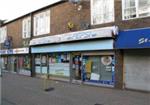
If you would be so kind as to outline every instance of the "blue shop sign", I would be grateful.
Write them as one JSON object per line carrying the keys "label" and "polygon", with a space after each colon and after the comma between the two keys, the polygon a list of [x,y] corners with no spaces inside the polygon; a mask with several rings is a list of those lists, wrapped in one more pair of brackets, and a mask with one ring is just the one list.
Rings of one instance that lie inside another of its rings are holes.
{"label": "blue shop sign", "polygon": [[9,49],[11,50],[7,50],[7,54],[13,54],[13,49]]}
{"label": "blue shop sign", "polygon": [[124,31],[120,31],[116,41],[115,46],[117,49],[127,49],[142,48],[150,48],[150,28],[146,28],[144,29],[137,29]]}
{"label": "blue shop sign", "polygon": [[9,54],[13,54],[13,49],[8,49],[10,50],[0,50],[0,54],[3,55]]}

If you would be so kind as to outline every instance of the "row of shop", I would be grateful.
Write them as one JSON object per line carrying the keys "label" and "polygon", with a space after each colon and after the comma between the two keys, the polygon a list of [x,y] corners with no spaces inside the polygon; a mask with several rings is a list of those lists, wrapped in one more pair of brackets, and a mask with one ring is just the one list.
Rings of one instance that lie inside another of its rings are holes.
{"label": "row of shop", "polygon": [[[30,47],[31,51],[29,54],[29,48],[19,48],[16,54],[14,51],[5,50],[1,50],[1,54],[2,56],[0,60],[1,64],[3,65],[1,69],[14,72],[21,74],[30,75],[33,73],[37,75],[35,76],[40,76],[44,74],[48,74],[50,79],[60,80],[73,82],[78,83],[82,83],[112,87],[116,87],[117,82],[123,82],[122,86],[125,88],[141,90],[146,91],[150,91],[150,50],[148,49],[150,46],[150,28],[124,31],[117,32],[117,27],[108,27],[106,28],[101,28],[75,32],[59,35],[51,36],[40,38],[32,39],[30,42]],[[122,74],[119,74],[116,62],[120,61],[117,57],[115,59],[116,49],[123,51],[123,61]],[[117,75],[121,75],[124,81],[117,80]]]}
{"label": "row of shop", "polygon": [[29,52],[29,48],[19,48],[15,49],[3,50],[0,51],[1,55],[0,60],[1,68],[2,70],[14,73],[16,73],[30,76],[31,74],[31,63],[30,63],[31,61]]}

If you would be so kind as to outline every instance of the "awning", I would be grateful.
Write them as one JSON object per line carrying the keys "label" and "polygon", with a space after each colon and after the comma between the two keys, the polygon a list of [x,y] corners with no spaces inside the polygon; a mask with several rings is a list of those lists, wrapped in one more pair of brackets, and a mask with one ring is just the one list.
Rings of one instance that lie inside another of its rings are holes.
{"label": "awning", "polygon": [[44,37],[32,39],[30,42],[30,46],[37,45],[47,44],[58,43],[67,42],[76,41],[87,40],[91,39],[104,38],[111,38],[118,33],[118,28],[115,26],[111,26],[113,27],[108,27],[100,28],[92,29],[80,31],[67,33],[56,35],[55,35]]}
{"label": "awning", "polygon": [[116,40],[115,47],[117,49],[128,49],[143,48],[150,48],[150,28],[146,28],[142,29],[136,29],[124,31],[120,31],[118,36]]}
{"label": "awning", "polygon": [[34,53],[44,53],[59,52],[63,52],[78,51],[88,51],[103,50],[111,50],[115,47],[113,46],[114,42],[113,39],[108,39],[110,40],[105,40],[91,41],[81,42],[67,43],[57,44],[49,45],[39,46],[35,46],[31,47],[31,52]]}

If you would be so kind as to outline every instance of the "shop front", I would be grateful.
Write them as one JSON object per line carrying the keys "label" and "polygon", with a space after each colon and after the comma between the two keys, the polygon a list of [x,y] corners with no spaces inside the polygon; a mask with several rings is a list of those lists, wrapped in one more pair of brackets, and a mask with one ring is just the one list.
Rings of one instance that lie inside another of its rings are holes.
{"label": "shop front", "polygon": [[[35,61],[35,68],[41,68],[36,70],[36,74],[49,74],[50,79],[51,78],[58,78],[63,81],[64,77],[69,81],[75,83],[95,84],[109,86],[113,87],[114,85],[114,71],[115,73],[114,64],[114,48],[113,29],[112,27],[108,27],[110,28],[96,29],[90,30],[77,32],[69,33],[61,35],[49,36],[50,37],[39,38],[31,40],[30,45],[32,46],[31,49],[32,54],[34,54],[36,60]],[[46,71],[48,72],[42,72],[42,65],[43,60],[46,67]],[[42,57],[45,56],[44,58]]]}
{"label": "shop front", "polygon": [[18,48],[16,49],[2,50],[0,51],[2,56],[1,57],[2,70],[8,71],[9,72],[21,74],[30,76],[31,74],[30,68],[30,64],[29,49],[27,48]]}
{"label": "shop front", "polygon": [[124,55],[122,56],[124,57],[123,62],[124,62],[123,66],[124,84],[124,88],[137,90],[146,91],[150,91],[150,28],[147,28],[143,29],[138,29],[123,31],[120,32],[116,42],[116,48],[122,50],[123,50]]}

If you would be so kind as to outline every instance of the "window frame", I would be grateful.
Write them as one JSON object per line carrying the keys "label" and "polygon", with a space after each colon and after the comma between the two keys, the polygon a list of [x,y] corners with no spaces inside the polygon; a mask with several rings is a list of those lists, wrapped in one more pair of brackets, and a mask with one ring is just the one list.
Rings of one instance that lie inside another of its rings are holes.
{"label": "window frame", "polygon": [[[33,36],[37,36],[44,35],[50,33],[50,10],[46,10],[46,11],[41,12],[35,15],[34,15],[33,19],[34,23],[33,21],[34,24],[33,25]],[[41,24],[42,26],[45,28],[41,28]]]}
{"label": "window frame", "polygon": [[2,26],[4,27],[0,27],[0,43],[4,43],[7,38],[7,26]]}
{"label": "window frame", "polygon": [[[91,16],[91,25],[95,25],[104,24],[111,23],[115,21],[115,0],[113,0],[113,16],[110,18],[112,18],[111,21],[102,20],[104,21],[101,23],[93,23],[93,18],[94,20],[93,16],[94,18],[94,11],[93,6],[94,8],[93,4],[94,0],[90,0],[90,8],[91,6],[90,10],[91,14],[90,12]],[[104,1],[106,0],[102,0]],[[103,10],[104,12],[104,9]]]}
{"label": "window frame", "polygon": [[[32,37],[31,36],[31,17],[26,17],[28,18],[24,18],[22,21],[22,38],[24,39]],[[24,34],[26,31],[26,35]],[[26,30],[23,29],[26,28]]]}
{"label": "window frame", "polygon": [[125,0],[122,0],[122,20],[131,20],[135,19],[142,18],[150,17],[150,15],[148,16],[138,16],[140,15],[139,12],[139,0],[135,0],[135,6],[136,10],[135,14],[136,12],[136,17],[135,18],[131,18],[125,19],[125,7],[124,3],[125,5]]}

